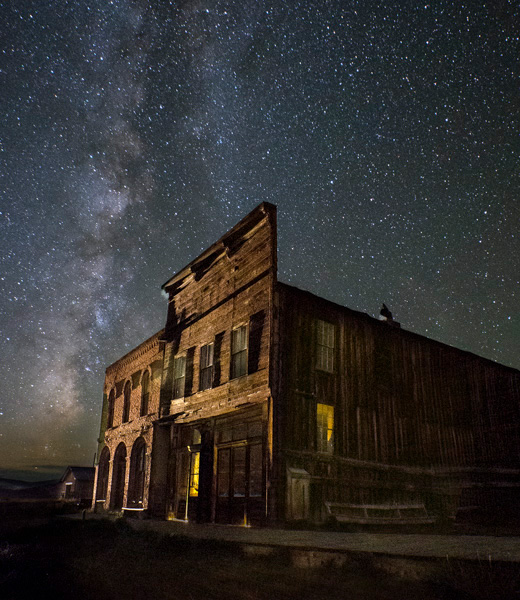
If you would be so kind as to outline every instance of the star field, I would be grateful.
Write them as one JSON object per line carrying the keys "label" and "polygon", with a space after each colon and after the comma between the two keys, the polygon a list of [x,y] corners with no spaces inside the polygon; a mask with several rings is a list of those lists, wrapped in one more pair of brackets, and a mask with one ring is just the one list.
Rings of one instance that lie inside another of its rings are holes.
{"label": "star field", "polygon": [[286,2],[140,1],[1,2],[0,105],[0,350],[3,380],[0,408],[0,473],[51,476],[68,464],[90,464],[96,447],[105,367],[162,327],[167,310],[159,286],[263,200],[278,205],[279,279],[376,317],[384,301],[403,327],[519,369],[520,190],[520,10],[516,2],[379,2],[346,0]]}

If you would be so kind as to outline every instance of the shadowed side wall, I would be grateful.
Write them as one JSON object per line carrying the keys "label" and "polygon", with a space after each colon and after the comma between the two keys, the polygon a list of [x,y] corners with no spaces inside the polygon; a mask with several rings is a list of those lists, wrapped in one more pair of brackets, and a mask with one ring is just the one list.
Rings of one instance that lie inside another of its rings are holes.
{"label": "shadowed side wall", "polygon": [[[383,322],[283,284],[278,284],[280,312],[280,396],[285,402],[279,414],[281,448],[287,469],[293,469],[296,477],[303,472],[309,475],[312,518],[322,520],[325,501],[359,504],[423,503],[436,514],[452,516],[467,506],[491,509],[520,497],[520,372],[404,330],[394,324]],[[333,334],[332,343],[333,369],[320,368],[317,353],[320,344],[318,322],[329,323]],[[318,438],[320,410],[330,411],[333,422],[332,451],[321,446]]]}

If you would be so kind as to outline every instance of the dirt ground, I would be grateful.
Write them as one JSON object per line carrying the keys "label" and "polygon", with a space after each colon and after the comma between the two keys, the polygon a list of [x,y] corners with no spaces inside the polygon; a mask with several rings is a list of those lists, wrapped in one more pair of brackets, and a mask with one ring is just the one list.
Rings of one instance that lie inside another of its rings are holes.
{"label": "dirt ground", "polygon": [[377,571],[369,561],[358,560],[341,567],[297,568],[281,557],[249,557],[243,554],[240,545],[230,542],[199,540],[176,535],[169,536],[147,531],[135,531],[124,521],[50,519],[43,523],[19,522],[0,529],[0,594],[3,600],[34,599],[130,599],[243,600],[304,599],[395,600],[473,599],[506,599],[518,597],[519,580],[509,572],[491,572],[484,564],[480,578],[455,567],[434,581],[407,581]]}

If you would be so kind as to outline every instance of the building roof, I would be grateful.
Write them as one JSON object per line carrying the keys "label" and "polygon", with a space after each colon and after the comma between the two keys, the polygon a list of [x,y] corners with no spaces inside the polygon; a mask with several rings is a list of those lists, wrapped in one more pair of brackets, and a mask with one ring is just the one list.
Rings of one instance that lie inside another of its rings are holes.
{"label": "building roof", "polygon": [[108,371],[117,365],[121,365],[124,361],[132,359],[149,350],[156,344],[160,342],[162,337],[164,333],[164,328],[163,328],[145,340],[112,363],[106,367],[106,371]]}
{"label": "building roof", "polygon": [[68,473],[72,473],[75,479],[79,481],[94,481],[95,471],[94,467],[68,466],[64,474],[61,479],[63,482]]}
{"label": "building roof", "polygon": [[352,309],[317,295],[313,293],[279,281],[276,283],[280,288],[284,288],[293,294],[300,295],[318,303],[326,303],[334,309],[349,315],[352,317],[371,324],[376,327],[380,327],[382,331],[391,331],[396,335],[402,336],[404,338],[419,340],[441,348],[450,350],[465,356],[518,374],[520,371],[515,368],[492,360],[463,349],[445,343],[414,332],[401,327],[402,326],[389,328],[388,322],[377,319],[366,313]]}

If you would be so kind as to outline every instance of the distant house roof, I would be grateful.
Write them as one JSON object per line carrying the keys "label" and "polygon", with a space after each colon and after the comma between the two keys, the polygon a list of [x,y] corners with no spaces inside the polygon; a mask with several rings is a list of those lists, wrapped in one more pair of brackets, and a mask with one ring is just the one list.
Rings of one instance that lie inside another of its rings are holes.
{"label": "distant house roof", "polygon": [[70,472],[77,481],[94,481],[95,473],[95,467],[89,467],[69,466],[65,471],[61,479],[62,482]]}

